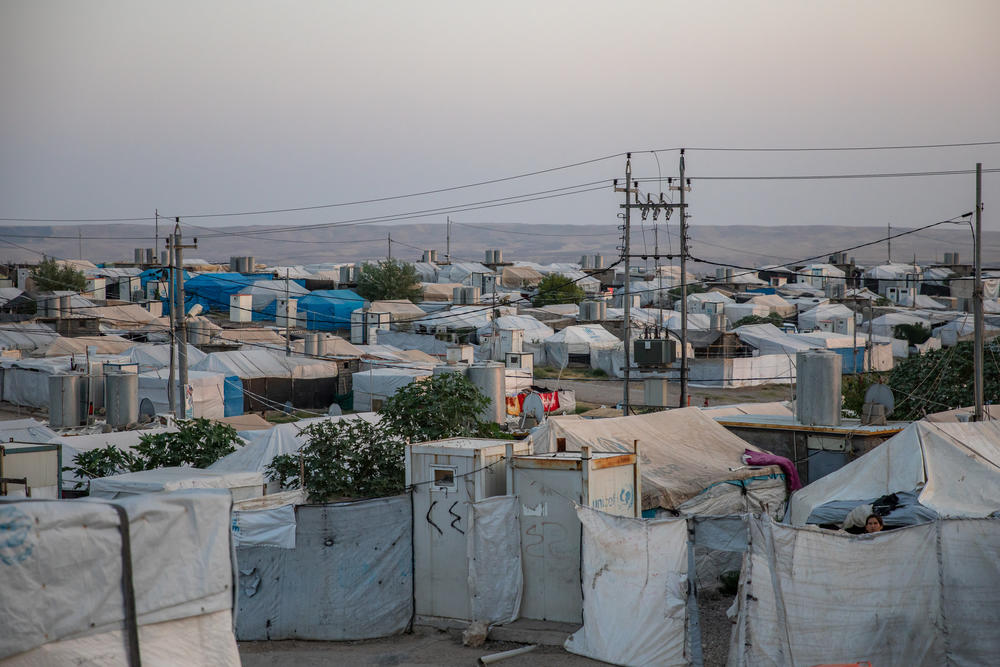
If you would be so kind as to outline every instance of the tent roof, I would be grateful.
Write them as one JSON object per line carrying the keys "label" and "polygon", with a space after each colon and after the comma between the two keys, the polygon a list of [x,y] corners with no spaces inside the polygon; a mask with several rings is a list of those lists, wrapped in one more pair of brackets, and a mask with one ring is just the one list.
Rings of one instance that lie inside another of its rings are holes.
{"label": "tent roof", "polygon": [[61,337],[54,340],[44,351],[44,357],[51,357],[86,354],[89,346],[96,347],[97,354],[120,354],[134,346],[134,342],[121,337],[112,335],[113,336],[105,336]]}
{"label": "tent roof", "polygon": [[935,423],[920,421],[911,424],[902,431],[863,456],[796,492],[790,500],[790,522],[794,525],[803,525],[815,507],[834,500],[864,500],[899,491],[918,491],[919,502],[944,517],[986,517],[1000,509],[1000,426],[996,422],[952,423]]}
{"label": "tent roof", "polygon": [[575,415],[550,417],[531,436],[535,454],[556,451],[556,438],[566,438],[567,451],[578,451],[582,445],[590,445],[595,451],[612,452],[632,452],[634,440],[639,440],[642,459],[643,508],[658,507],[673,510],[717,483],[744,479],[779,470],[771,466],[762,469],[743,467],[742,456],[746,449],[760,450],[733,434],[697,408],[684,408],[642,415],[594,420],[585,419]]}
{"label": "tent roof", "polygon": [[431,283],[425,282],[421,284],[421,289],[424,299],[430,301],[451,301],[453,296],[453,289],[462,287],[462,283]]}
{"label": "tent roof", "polygon": [[391,313],[394,320],[406,320],[421,317],[426,314],[422,309],[408,300],[404,299],[396,300],[378,300],[371,303],[370,310],[374,312]]}
{"label": "tent roof", "polygon": [[592,346],[603,347],[612,346],[620,342],[616,336],[597,323],[596,325],[571,325],[559,331],[545,339],[545,343],[586,343]]}
{"label": "tent roof", "polygon": [[137,494],[193,488],[233,488],[251,486],[263,486],[265,480],[262,472],[237,471],[233,472],[221,472],[185,467],[168,467],[117,475],[91,480],[90,491],[92,497],[113,497],[118,493]]}
{"label": "tent roof", "polygon": [[243,378],[274,377],[336,377],[338,372],[337,363],[303,357],[278,355],[269,350],[235,350],[210,353],[201,361],[191,366],[192,369],[233,375]]}

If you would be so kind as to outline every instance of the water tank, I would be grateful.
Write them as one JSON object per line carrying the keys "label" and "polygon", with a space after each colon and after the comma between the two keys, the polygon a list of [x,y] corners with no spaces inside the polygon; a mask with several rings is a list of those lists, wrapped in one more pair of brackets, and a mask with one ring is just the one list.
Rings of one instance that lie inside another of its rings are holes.
{"label": "water tank", "polygon": [[479,287],[462,287],[462,303],[467,304],[476,304],[480,302],[481,298],[481,291]]}
{"label": "water tank", "polygon": [[580,264],[582,269],[589,269],[593,268],[592,256],[588,255],[581,256]]}
{"label": "water tank", "polygon": [[715,331],[720,331],[724,332],[726,329],[726,320],[724,312],[718,312],[710,314],[710,330]]}
{"label": "water tank", "polygon": [[248,265],[247,266],[246,270],[248,273],[252,273],[256,271],[256,263],[255,256],[249,256],[245,258]]}
{"label": "water tank", "polygon": [[142,264],[144,260],[144,249],[140,248],[134,248],[134,263],[138,264]]}
{"label": "water tank", "polygon": [[65,317],[70,315],[72,307],[71,295],[61,295],[58,300],[58,308],[64,318]]}
{"label": "water tank", "polygon": [[587,322],[597,320],[597,302],[584,300],[579,305],[579,320]]}
{"label": "water tank", "polygon": [[239,257],[235,256],[230,256],[229,261],[229,268],[230,272],[239,272]]}
{"label": "water tank", "polygon": [[155,248],[145,248],[145,264],[150,265],[154,264],[156,252]]}
{"label": "water tank", "polygon": [[324,343],[325,343],[320,333],[310,333],[306,335],[304,343],[304,351],[306,356],[321,356],[321,347],[325,347]]}
{"label": "water tank", "polygon": [[106,420],[109,425],[115,427],[123,427],[138,421],[139,410],[138,389],[138,375],[130,373],[113,373],[106,375],[105,379],[106,401]]}
{"label": "water tank", "polygon": [[494,249],[494,263],[498,264],[503,263],[503,253],[502,249]]}
{"label": "water tank", "polygon": [[355,282],[356,274],[356,269],[355,265],[340,266],[340,283],[351,283]]}
{"label": "water tank", "polygon": [[600,254],[594,254],[592,262],[592,268],[597,269],[604,269],[604,256]]}
{"label": "water tank", "polygon": [[210,343],[211,335],[211,331],[208,323],[198,320],[192,320],[187,323],[188,341],[191,345],[206,345]]}
{"label": "water tank", "polygon": [[841,379],[842,361],[840,355],[830,350],[808,350],[796,353],[796,387],[797,391],[796,410],[796,419],[804,425],[841,425]]}
{"label": "water tank", "polygon": [[494,263],[494,250],[490,249],[485,250],[484,264],[490,264]]}
{"label": "water tank", "polygon": [[168,257],[168,250],[161,250],[160,255],[160,266],[169,266]]}
{"label": "water tank", "polygon": [[481,420],[504,424],[506,413],[505,384],[505,364],[497,362],[481,362],[470,365],[468,371],[468,379],[491,401],[480,415]]}
{"label": "water tank", "polygon": [[598,306],[596,321],[603,321],[607,319],[607,301],[603,299],[597,302]]}
{"label": "water tank", "polygon": [[81,425],[85,415],[83,396],[84,378],[80,375],[52,375],[48,377],[49,387],[49,420],[51,428],[76,427]]}

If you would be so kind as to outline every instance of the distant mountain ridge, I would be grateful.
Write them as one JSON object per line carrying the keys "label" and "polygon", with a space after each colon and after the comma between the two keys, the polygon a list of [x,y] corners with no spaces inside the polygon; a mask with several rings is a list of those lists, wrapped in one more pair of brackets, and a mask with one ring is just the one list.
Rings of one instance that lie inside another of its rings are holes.
{"label": "distant mountain ridge", "polygon": [[[186,257],[224,263],[233,255],[253,255],[258,261],[273,264],[304,264],[385,258],[392,237],[392,257],[409,261],[419,261],[422,249],[436,249],[442,261],[446,250],[446,226],[442,224],[408,224],[404,225],[374,225],[275,232],[271,226],[220,227],[212,231],[186,227],[185,241],[198,237],[198,250],[186,250]],[[690,250],[694,258],[743,266],[792,263],[816,256],[823,262],[832,252],[885,238],[887,229],[881,226],[734,226],[692,224]],[[495,223],[490,225],[454,224],[451,231],[452,261],[482,261],[485,249],[502,248],[505,261],[578,262],[582,254],[603,254],[607,265],[617,256],[621,233],[612,225],[536,225]],[[58,258],[76,258],[81,256],[94,262],[132,262],[134,247],[153,247],[154,228],[150,225],[124,224],[50,226],[0,226],[0,260],[26,262],[39,261],[41,253]],[[891,240],[892,261],[942,261],[945,252],[958,252],[962,263],[972,262],[973,246],[968,225],[944,225]],[[887,262],[888,251],[885,241],[847,253],[865,265]],[[651,224],[633,227],[632,253],[654,253],[654,232]],[[1000,267],[1000,232],[984,232],[983,266]],[[676,222],[659,226],[660,254],[675,254],[679,249]],[[701,264],[695,270],[712,271],[711,265]],[[894,235],[906,229],[893,227]]]}

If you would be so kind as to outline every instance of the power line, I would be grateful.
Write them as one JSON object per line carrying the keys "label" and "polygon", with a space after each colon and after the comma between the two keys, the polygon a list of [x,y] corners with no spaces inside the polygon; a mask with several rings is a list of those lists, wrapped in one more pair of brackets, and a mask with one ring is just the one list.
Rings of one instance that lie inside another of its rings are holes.
{"label": "power line", "polygon": [[930,144],[861,146],[831,147],[704,147],[685,147],[686,150],[731,152],[825,152],[848,151],[875,151],[921,149],[965,147],[1000,145],[1000,141],[984,141],[980,142],[969,142]]}
{"label": "power line", "polygon": [[[788,175],[763,175],[759,176],[751,175],[693,176],[687,177],[691,180],[734,181],[775,181],[798,180],[833,180],[856,179],[899,178],[962,175],[975,174],[976,170],[948,170],[909,172],[870,173],[838,174]],[[659,179],[651,177],[635,179],[640,182],[658,181]],[[983,169],[982,173],[994,173],[1000,171],[1000,169]]]}

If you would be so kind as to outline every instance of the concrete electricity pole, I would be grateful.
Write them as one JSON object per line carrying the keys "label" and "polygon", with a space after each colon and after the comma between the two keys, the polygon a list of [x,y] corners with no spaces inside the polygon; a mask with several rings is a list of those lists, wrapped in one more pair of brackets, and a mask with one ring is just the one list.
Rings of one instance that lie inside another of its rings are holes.
{"label": "concrete electricity pole", "polygon": [[687,302],[687,278],[686,263],[688,254],[687,233],[687,217],[685,201],[685,194],[689,187],[686,181],[685,170],[685,149],[680,149],[679,170],[680,179],[679,188],[680,218],[679,222],[680,240],[681,302],[681,343],[680,388],[679,407],[686,407],[688,402],[688,363],[686,354],[687,346],[688,307]]}
{"label": "concrete electricity pole", "polygon": [[623,320],[624,360],[624,382],[622,407],[624,416],[628,416],[630,409],[630,374],[631,360],[630,337],[631,322],[630,257],[630,195],[632,191],[631,173],[631,153],[627,153],[624,191],[625,199],[623,246],[624,260]]}
{"label": "concrete electricity pole", "polygon": [[973,294],[974,310],[974,388],[975,410],[974,419],[978,422],[984,420],[983,354],[984,338],[984,316],[983,291],[981,271],[982,263],[982,245],[981,241],[982,225],[982,163],[976,163],[976,170],[975,247],[974,268],[974,290]]}
{"label": "concrete electricity pole", "polygon": [[177,418],[185,419],[187,412],[186,387],[188,383],[187,328],[183,273],[183,250],[186,248],[197,249],[197,238],[192,245],[184,245],[178,217],[175,217],[174,244],[177,290],[175,323],[179,330],[174,337],[178,344],[178,363],[179,367],[178,388],[179,397]]}

